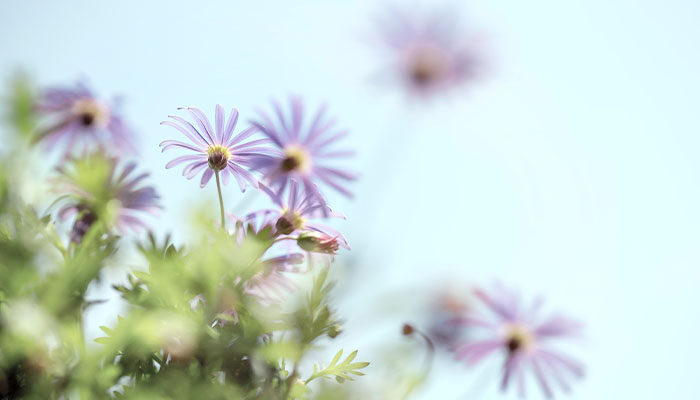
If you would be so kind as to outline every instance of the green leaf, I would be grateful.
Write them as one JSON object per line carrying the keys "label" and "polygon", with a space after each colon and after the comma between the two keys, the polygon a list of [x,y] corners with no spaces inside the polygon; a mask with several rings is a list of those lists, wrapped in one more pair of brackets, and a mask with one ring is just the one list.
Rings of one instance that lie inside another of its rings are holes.
{"label": "green leaf", "polygon": [[345,360],[339,363],[343,353],[342,348],[334,357],[328,366],[324,368],[320,367],[318,364],[314,365],[314,372],[306,381],[307,384],[313,380],[320,377],[325,378],[335,377],[337,382],[342,383],[346,380],[354,380],[349,374],[360,376],[365,374],[359,370],[366,367],[371,363],[367,362],[351,362],[356,358],[358,350],[356,350],[349,354]]}
{"label": "green leaf", "polygon": [[114,330],[108,327],[104,326],[100,326],[99,328],[106,334],[109,336],[111,336],[113,334]]}
{"label": "green leaf", "polygon": [[105,345],[109,343],[110,342],[110,338],[108,337],[101,337],[94,339],[94,342],[101,344],[105,344]]}
{"label": "green leaf", "polygon": [[302,351],[300,344],[292,341],[280,341],[276,342],[270,343],[260,348],[259,353],[261,357],[270,363],[275,364],[281,359],[292,360],[296,361],[301,357]]}

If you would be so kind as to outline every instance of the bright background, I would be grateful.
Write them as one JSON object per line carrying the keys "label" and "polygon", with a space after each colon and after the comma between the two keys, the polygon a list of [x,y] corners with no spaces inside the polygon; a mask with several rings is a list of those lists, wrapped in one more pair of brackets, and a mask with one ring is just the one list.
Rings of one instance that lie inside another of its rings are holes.
{"label": "bright background", "polygon": [[[401,321],[421,318],[416,304],[428,302],[439,283],[489,283],[498,279],[527,293],[547,295],[549,305],[581,318],[588,325],[579,356],[589,365],[586,380],[575,384],[571,399],[700,399],[697,377],[699,314],[700,164],[697,157],[699,128],[700,58],[698,54],[700,3],[690,0],[554,0],[467,2],[461,6],[467,29],[486,34],[491,47],[490,72],[463,92],[429,104],[407,101],[399,89],[374,85],[371,75],[388,61],[365,39],[373,29],[371,16],[383,9],[378,1],[115,1],[0,1],[0,77],[8,77],[21,66],[44,84],[66,83],[85,76],[101,95],[124,94],[126,114],[141,134],[142,167],[152,172],[167,210],[156,224],[161,232],[181,229],[180,215],[203,199],[215,206],[215,187],[200,190],[196,181],[185,181],[178,170],[162,169],[174,153],[159,154],[158,142],[180,134],[157,124],[179,106],[196,105],[211,114],[216,103],[239,108],[245,121],[257,106],[268,108],[269,98],[301,93],[313,107],[323,101],[353,135],[345,144],[357,148],[361,155],[350,163],[362,176],[353,201],[331,195],[332,204],[351,218],[341,226],[353,246],[346,269],[339,313],[347,317],[347,331],[340,343],[360,348],[361,359],[373,361],[374,347],[402,340],[398,333]],[[502,399],[493,380],[477,390],[479,375],[442,356],[431,381],[417,398],[461,399],[474,390],[473,399]],[[231,185],[225,191],[226,204],[235,205],[242,195]],[[496,379],[499,366],[492,363],[481,378]],[[379,373],[381,366],[375,363],[367,371]]]}

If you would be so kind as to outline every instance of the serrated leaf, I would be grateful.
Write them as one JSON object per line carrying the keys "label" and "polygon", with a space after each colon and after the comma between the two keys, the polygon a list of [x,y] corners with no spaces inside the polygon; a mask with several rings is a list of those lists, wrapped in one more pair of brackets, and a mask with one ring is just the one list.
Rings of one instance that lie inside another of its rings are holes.
{"label": "serrated leaf", "polygon": [[340,384],[347,380],[353,381],[353,379],[350,375],[362,376],[365,374],[357,370],[367,367],[371,363],[367,362],[358,362],[352,363],[356,356],[358,351],[356,350],[349,354],[342,362],[338,363],[342,356],[343,350],[341,349],[334,357],[328,367],[324,368],[323,369],[315,365],[313,374],[306,380],[306,384],[317,378],[329,378],[334,377]]}
{"label": "serrated leaf", "polygon": [[337,362],[339,360],[343,353],[343,352],[342,348],[335,356],[332,361],[331,360],[330,366],[335,366]]}

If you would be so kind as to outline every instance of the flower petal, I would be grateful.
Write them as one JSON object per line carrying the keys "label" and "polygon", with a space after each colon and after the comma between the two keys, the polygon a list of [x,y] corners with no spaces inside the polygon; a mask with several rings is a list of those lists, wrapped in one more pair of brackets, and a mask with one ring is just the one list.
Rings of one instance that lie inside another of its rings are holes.
{"label": "flower petal", "polygon": [[223,137],[222,143],[228,143],[233,134],[235,128],[237,124],[239,113],[237,109],[233,108],[230,113]]}
{"label": "flower petal", "polygon": [[215,108],[215,131],[216,139],[218,144],[224,144],[223,139],[222,141],[223,136],[225,112],[223,108],[220,104],[217,104]]}
{"label": "flower petal", "polygon": [[259,189],[263,191],[273,202],[276,205],[281,208],[284,208],[284,205],[279,195],[273,191],[268,187],[260,182],[259,187]]}
{"label": "flower petal", "polygon": [[246,180],[248,181],[251,186],[257,189],[259,186],[259,181],[250,173],[244,169],[238,166],[231,162],[229,162],[229,166],[236,174],[241,176]]}
{"label": "flower petal", "polygon": [[208,147],[208,143],[206,141],[192,125],[184,119],[174,116],[169,116],[169,117],[177,120],[177,117],[181,123],[186,124],[184,127],[171,121],[163,121],[159,124],[173,127],[179,131],[194,143],[200,146],[204,147]]}
{"label": "flower petal", "polygon": [[165,140],[158,145],[162,147],[162,152],[163,152],[172,147],[180,147],[195,151],[200,153],[204,153],[205,152],[201,149],[189,144],[173,140]]}
{"label": "flower petal", "polygon": [[190,164],[186,167],[183,170],[183,175],[187,179],[191,179],[200,171],[205,167],[208,167],[208,162],[204,161],[205,162],[195,162]]}
{"label": "flower petal", "polygon": [[168,169],[184,162],[189,161],[201,160],[203,156],[193,155],[188,155],[184,156],[181,156],[176,158],[172,160],[166,164],[165,168]]}
{"label": "flower petal", "polygon": [[255,126],[251,126],[241,132],[232,139],[231,139],[227,145],[230,147],[253,135],[254,134],[259,131],[259,128]]}
{"label": "flower petal", "polygon": [[208,168],[204,173],[200,182],[200,187],[203,188],[204,188],[211,178],[214,172],[213,171],[211,168]]}
{"label": "flower petal", "polygon": [[208,119],[201,110],[193,107],[188,107],[179,109],[185,109],[192,116],[200,130],[204,132],[207,138],[209,139],[208,142],[212,144],[216,143],[211,125]]}

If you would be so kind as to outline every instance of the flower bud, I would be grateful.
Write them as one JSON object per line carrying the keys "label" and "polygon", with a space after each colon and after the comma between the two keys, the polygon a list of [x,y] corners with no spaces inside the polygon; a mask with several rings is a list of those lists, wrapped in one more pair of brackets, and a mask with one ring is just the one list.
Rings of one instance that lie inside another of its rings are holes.
{"label": "flower bud", "polygon": [[336,255],[339,248],[339,244],[336,237],[332,237],[318,233],[304,232],[297,237],[297,243],[299,247],[307,251]]}
{"label": "flower bud", "polygon": [[330,327],[329,327],[327,335],[331,338],[335,338],[343,332],[343,327],[339,324],[335,324]]}

